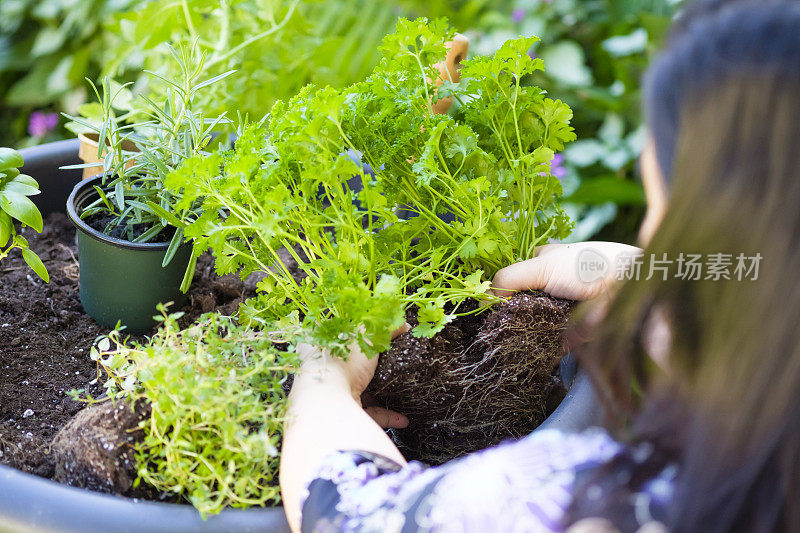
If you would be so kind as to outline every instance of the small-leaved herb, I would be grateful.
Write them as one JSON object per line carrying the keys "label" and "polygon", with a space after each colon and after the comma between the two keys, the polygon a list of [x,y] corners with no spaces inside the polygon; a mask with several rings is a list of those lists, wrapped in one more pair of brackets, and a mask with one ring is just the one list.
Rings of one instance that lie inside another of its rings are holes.
{"label": "small-leaved herb", "polygon": [[278,480],[279,452],[287,402],[283,387],[288,375],[296,369],[296,354],[277,350],[264,333],[237,325],[229,318],[214,314],[203,315],[191,328],[180,331],[176,321],[181,314],[167,315],[164,307],[160,306],[162,324],[155,336],[143,345],[127,346],[116,331],[100,339],[92,349],[91,356],[108,377],[105,385],[109,398],[125,398],[134,403],[145,401],[151,414],[141,425],[145,436],[137,449],[138,484],[144,482],[162,491],[182,496],[194,505],[202,515],[215,514],[227,507],[261,506],[280,503]]}

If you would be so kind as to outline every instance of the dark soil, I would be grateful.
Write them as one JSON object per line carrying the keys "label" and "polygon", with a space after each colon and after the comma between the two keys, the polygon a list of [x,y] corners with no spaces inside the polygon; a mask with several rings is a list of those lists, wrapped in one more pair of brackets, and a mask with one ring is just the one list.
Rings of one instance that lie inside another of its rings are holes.
{"label": "dark soil", "polygon": [[[133,474],[130,445],[136,434],[129,431],[144,414],[105,403],[87,410],[69,422],[85,405],[70,399],[68,391],[81,388],[95,396],[103,394],[95,363],[89,359],[89,349],[97,337],[108,332],[82,312],[78,291],[78,269],[74,227],[63,214],[48,216],[42,235],[26,229],[31,248],[42,258],[51,276],[50,284],[43,283],[27,267],[18,252],[0,263],[0,462],[27,472],[93,489],[133,494],[126,490]],[[412,425],[394,435],[407,457],[435,464],[496,444],[506,438],[522,437],[536,428],[564,395],[554,371],[564,351],[562,336],[572,303],[539,294],[524,293],[479,315],[460,318],[432,339],[416,339],[410,334],[401,335],[382,357],[370,390],[381,405],[408,415]],[[218,277],[213,271],[213,258],[201,256],[180,325],[186,326],[202,313],[217,310],[225,314],[234,314],[242,300],[255,294],[256,277],[244,282],[235,276]],[[56,444],[53,440],[58,432],[69,423]],[[295,271],[287,253],[284,261]],[[88,458],[90,468],[82,468]]]}
{"label": "dark soil", "polygon": [[[129,223],[127,218],[112,226],[107,235],[117,239],[133,241],[151,228],[153,224],[137,223]],[[96,214],[83,219],[89,226],[101,233],[106,233],[106,229],[112,222],[116,221],[116,217],[102,214]],[[163,229],[160,234],[148,241],[152,243],[166,243],[170,242],[175,232],[174,227],[168,227]]]}
{"label": "dark soil", "polygon": [[573,302],[550,297],[542,293],[521,293],[483,313],[459,318],[431,339],[418,339],[408,332],[394,340],[389,351],[381,355],[376,374],[368,390],[380,405],[406,415],[410,421],[409,427],[394,432],[395,439],[406,457],[432,464],[439,464],[474,451],[495,445],[505,439],[526,436],[543,421],[563,397],[564,389],[557,377],[557,366],[565,351],[563,336]]}
{"label": "dark soil", "polygon": [[[97,337],[108,332],[82,311],[79,296],[77,252],[74,228],[64,214],[53,214],[47,218],[41,235],[27,228],[23,233],[47,267],[51,280],[46,285],[26,266],[17,249],[0,264],[0,463],[50,479],[56,471],[50,445],[56,433],[85,405],[70,399],[69,390],[85,390],[96,397],[102,393],[101,380],[97,380],[97,364],[89,359],[90,347]],[[244,282],[235,276],[218,277],[213,271],[213,258],[204,255],[199,260],[187,303],[181,310],[187,314],[179,321],[186,326],[204,312],[215,310],[228,314],[234,313],[243,299],[254,295],[256,279]]]}
{"label": "dark soil", "polygon": [[[97,214],[86,217],[84,220],[91,228],[95,229],[101,233],[106,233],[109,237],[130,241],[134,240],[152,227],[152,224],[129,224],[127,218],[122,220],[119,224],[113,225],[107,234],[106,229],[111,223],[116,221],[117,217],[113,217],[108,215]],[[148,241],[154,243],[166,243],[170,241],[175,233],[175,228],[169,227],[162,229],[161,233]]]}

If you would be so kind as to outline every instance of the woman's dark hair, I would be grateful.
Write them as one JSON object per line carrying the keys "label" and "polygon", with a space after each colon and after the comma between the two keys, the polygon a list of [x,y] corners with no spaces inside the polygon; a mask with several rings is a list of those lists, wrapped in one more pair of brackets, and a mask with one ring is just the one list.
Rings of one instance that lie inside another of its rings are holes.
{"label": "woman's dark hair", "polygon": [[[604,321],[594,327],[586,316],[576,327],[593,329],[592,341],[575,351],[594,382],[617,434],[632,443],[649,442],[655,451],[644,462],[620,455],[605,471],[608,478],[622,466],[629,471],[596,503],[578,494],[569,514],[571,522],[586,516],[604,516],[624,528],[617,504],[640,489],[643,482],[669,463],[678,466],[674,497],[663,520],[671,532],[800,531],[800,4],[793,2],[738,2],[686,23],[651,69],[646,84],[646,106],[660,166],[670,185],[668,209],[643,257],[672,260],[665,280],[660,272],[647,281],[648,263],[643,264],[641,279],[625,283],[609,305]],[[657,315],[669,325],[669,370],[661,371],[648,356],[648,338]],[[727,279],[702,271],[700,280],[687,279],[679,264],[691,254],[700,254],[704,263],[728,264]],[[742,257],[745,267],[759,266],[758,273],[736,270]]]}
{"label": "woman's dark hair", "polygon": [[[651,68],[645,82],[645,112],[656,142],[658,162],[667,181],[671,179],[681,111],[681,106],[685,100],[684,92],[692,86],[682,76],[693,74],[685,69]],[[800,2],[796,0],[696,0],[688,3],[677,16],[670,29],[668,41],[670,45],[674,44],[690,31],[692,25],[703,24],[703,19],[722,15],[728,10],[734,10],[747,5],[765,7],[772,4],[781,5]],[[665,63],[671,56],[665,53],[660,60]],[[664,79],[667,75],[678,76],[674,79]]]}

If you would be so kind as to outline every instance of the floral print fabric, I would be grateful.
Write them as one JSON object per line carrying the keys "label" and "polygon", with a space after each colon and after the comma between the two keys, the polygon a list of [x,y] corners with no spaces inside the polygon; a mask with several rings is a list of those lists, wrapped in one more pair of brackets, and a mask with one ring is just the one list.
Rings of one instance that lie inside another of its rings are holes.
{"label": "floral print fabric", "polygon": [[[596,429],[577,434],[565,434],[555,430],[542,430],[518,441],[503,444],[436,467],[427,467],[415,461],[402,466],[381,456],[365,452],[339,452],[328,457],[309,486],[302,510],[302,531],[308,532],[350,531],[369,532],[461,532],[516,531],[551,532],[564,531],[563,522],[577,486],[599,467],[609,462],[623,448],[602,431]],[[632,503],[632,512],[641,526],[657,518],[658,511],[650,508],[666,505],[671,498],[674,473],[668,468],[663,474],[645,485]],[[589,486],[585,497],[600,497]]]}

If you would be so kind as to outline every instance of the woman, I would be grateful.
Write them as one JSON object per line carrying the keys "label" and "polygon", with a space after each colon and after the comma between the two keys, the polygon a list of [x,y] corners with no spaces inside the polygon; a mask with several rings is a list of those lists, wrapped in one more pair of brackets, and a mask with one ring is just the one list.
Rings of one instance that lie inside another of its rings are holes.
{"label": "woman", "polygon": [[[641,164],[649,209],[639,237],[645,248],[639,277],[620,286],[613,297],[595,298],[594,312],[584,312],[572,339],[592,339],[574,349],[605,405],[611,433],[597,429],[572,436],[548,430],[433,468],[406,462],[382,430],[361,407],[359,398],[377,364],[354,352],[347,362],[318,356],[311,347],[302,347],[306,361],[291,393],[291,419],[286,429],[280,472],[285,505],[292,527],[305,530],[414,531],[420,530],[471,531],[657,530],[714,532],[743,531],[800,531],[800,250],[800,111],[800,4],[756,2],[725,6],[687,22],[649,73],[645,91],[651,139]],[[611,261],[625,250],[611,243],[544,246],[536,258],[501,270],[494,280],[497,292],[539,288],[558,296],[586,299],[607,294],[608,280],[582,283],[576,267],[587,248]],[[703,271],[687,275],[689,255],[701,255]],[[406,422],[398,415],[380,411],[377,416],[397,426]]]}

